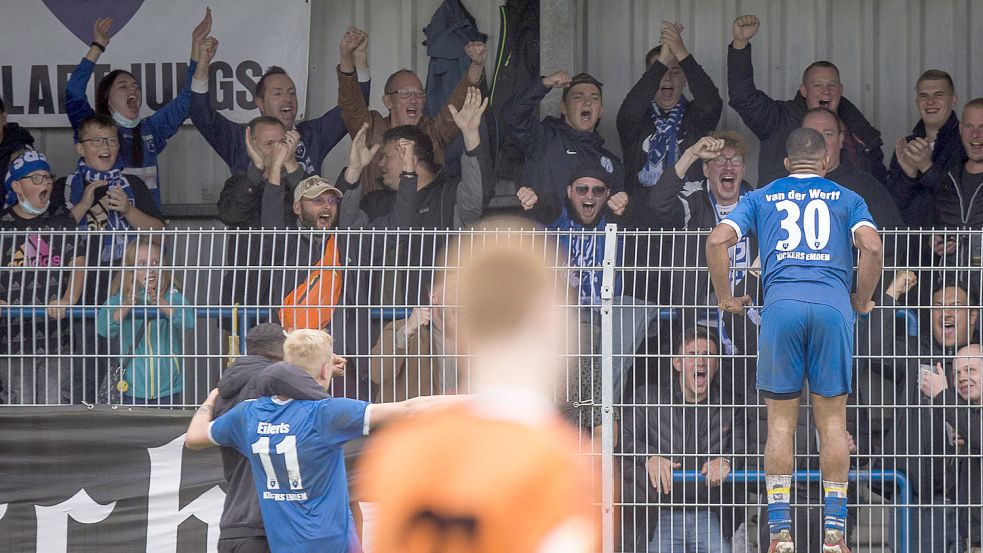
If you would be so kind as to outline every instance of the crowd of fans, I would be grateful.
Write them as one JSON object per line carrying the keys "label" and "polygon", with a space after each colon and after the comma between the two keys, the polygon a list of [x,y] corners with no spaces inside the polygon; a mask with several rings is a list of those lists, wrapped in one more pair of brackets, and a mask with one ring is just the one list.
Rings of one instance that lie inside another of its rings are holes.
{"label": "crowd of fans", "polygon": [[[501,112],[507,133],[520,145],[526,159],[514,188],[515,210],[558,234],[560,262],[568,266],[570,295],[579,308],[567,396],[578,399],[571,411],[588,433],[598,424],[598,325],[604,294],[613,299],[614,396],[629,405],[619,415],[624,501],[654,504],[669,497],[694,509],[633,509],[637,548],[664,551],[730,551],[730,535],[743,516],[738,508],[696,509],[695,504],[727,505],[737,493],[722,483],[733,470],[758,468],[765,421],[752,386],[760,313],[753,308],[738,316],[718,312],[705,269],[705,234],[621,234],[612,244],[602,231],[607,223],[640,230],[697,230],[713,228],[751,190],[784,175],[785,139],[796,127],[813,127],[826,138],[830,179],[862,195],[880,229],[932,227],[935,232],[886,242],[889,272],[874,314],[860,320],[850,426],[859,454],[855,467],[903,471],[913,485],[913,547],[944,552],[958,541],[980,547],[980,508],[956,509],[949,505],[979,503],[983,468],[983,354],[979,325],[983,208],[983,97],[959,105],[950,75],[930,68],[913,85],[920,118],[908,136],[897,139],[889,165],[884,164],[881,134],[847,97],[836,66],[827,60],[811,63],[790,100],[775,100],[756,87],[750,47],[761,21],[747,14],[735,20],[727,55],[728,103],[760,142],[757,181],[747,176],[748,136],[717,129],[724,103],[717,86],[687,49],[681,24],[664,22],[659,45],[646,55],[646,70],[624,99],[616,116],[622,159],[609,150],[597,130],[605,105],[603,84],[587,73],[558,72],[531,80]],[[125,402],[160,405],[182,404],[182,333],[195,327],[193,303],[166,269],[167,244],[133,232],[165,228],[156,160],[188,117],[230,169],[217,208],[226,228],[255,231],[228,235],[222,303],[272,307],[272,317],[286,328],[328,328],[351,365],[341,393],[394,402],[443,390],[467,389],[467,373],[454,345],[454,283],[432,277],[444,243],[431,233],[416,232],[394,241],[377,232],[334,232],[349,229],[465,229],[481,219],[496,188],[495,152],[482,128],[487,103],[486,46],[478,41],[463,45],[469,64],[438,112],[427,115],[428,92],[415,72],[403,69],[388,76],[381,92],[385,114],[369,109],[368,34],[353,26],[340,41],[337,108],[297,123],[297,91],[288,73],[274,65],[265,72],[254,90],[259,116],[244,126],[227,120],[209,104],[209,65],[218,48],[209,12],[193,32],[187,84],[171,102],[141,120],[141,90],[131,73],[117,69],[97,83],[94,109],[84,92],[97,59],[110,45],[111,19],[95,22],[92,45],[65,85],[65,106],[76,135],[77,169],[58,180],[28,131],[7,119],[0,100],[1,230],[38,231],[1,237],[0,305],[45,308],[48,319],[6,309],[0,328],[0,402],[14,404],[92,402],[100,389],[114,388]],[[760,297],[754,239],[746,239],[730,250],[732,287]],[[325,157],[346,135],[353,137],[348,162],[333,181],[317,174]],[[802,416],[798,444],[804,469],[816,469],[815,428]],[[384,324],[365,315],[367,305],[408,306],[407,314]],[[559,114],[537,119],[540,100],[554,88],[563,90]],[[672,480],[675,469],[701,472],[709,488]],[[98,307],[94,323],[64,315],[73,304]],[[603,282],[603,261],[613,248],[618,271],[611,283]],[[806,499],[820,496],[804,484],[798,491]],[[259,230],[291,229],[265,237]],[[800,516],[819,518],[817,508]]]}

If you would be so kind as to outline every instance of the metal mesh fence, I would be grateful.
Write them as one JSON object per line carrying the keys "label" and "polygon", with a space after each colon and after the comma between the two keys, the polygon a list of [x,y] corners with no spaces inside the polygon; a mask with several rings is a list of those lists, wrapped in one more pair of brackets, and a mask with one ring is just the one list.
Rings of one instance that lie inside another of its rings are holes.
{"label": "metal mesh fence", "polygon": [[[130,234],[126,244],[111,233],[58,231],[4,231],[0,236],[4,265],[0,271],[0,348],[0,402],[9,405],[109,404],[121,406],[198,406],[233,358],[246,352],[246,332],[258,323],[273,320],[290,327],[323,327],[335,336],[336,351],[348,358],[346,374],[333,383],[333,394],[379,401],[470,390],[468,359],[455,350],[456,320],[453,282],[443,271],[457,252],[482,240],[506,239],[518,249],[530,244],[531,232],[435,231],[342,231],[174,229]],[[704,255],[705,232],[622,230],[611,226],[600,231],[553,233],[548,263],[563,268],[570,333],[565,369],[557,380],[556,399],[561,410],[582,432],[584,453],[595,459],[599,472],[605,551],[767,551],[762,460],[768,423],[765,402],[754,386],[763,302],[759,269],[752,256],[730,274],[736,292],[754,298],[742,316],[718,312]],[[983,510],[983,351],[980,347],[981,231],[884,232],[885,270],[873,313],[856,318],[853,391],[848,400],[847,425],[851,447],[848,541],[854,551],[961,551],[980,542],[980,517]],[[805,393],[795,436],[795,489],[792,500],[798,551],[818,550],[822,525],[818,428]]]}

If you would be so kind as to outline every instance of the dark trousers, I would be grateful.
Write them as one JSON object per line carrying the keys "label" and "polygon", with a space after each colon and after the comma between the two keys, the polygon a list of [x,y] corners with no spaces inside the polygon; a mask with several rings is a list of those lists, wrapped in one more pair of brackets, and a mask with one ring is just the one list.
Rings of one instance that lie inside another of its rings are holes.
{"label": "dark trousers", "polygon": [[267,541],[265,537],[241,537],[235,538],[220,539],[218,542],[218,553],[270,553],[270,549]]}

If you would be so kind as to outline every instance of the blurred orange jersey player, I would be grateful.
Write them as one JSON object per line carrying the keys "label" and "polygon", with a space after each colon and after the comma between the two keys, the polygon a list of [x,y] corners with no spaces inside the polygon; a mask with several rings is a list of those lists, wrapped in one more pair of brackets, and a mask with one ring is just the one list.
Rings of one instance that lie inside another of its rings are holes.
{"label": "blurred orange jersey player", "polygon": [[[462,404],[384,428],[367,448],[363,462],[362,496],[376,500],[375,552],[381,553],[494,553],[585,552],[598,549],[596,510],[592,506],[592,478],[586,458],[578,457],[575,432],[562,421],[551,400],[555,375],[563,361],[565,328],[562,297],[554,291],[563,289],[563,279],[543,262],[548,248],[545,240],[488,232],[482,237],[452,243],[450,251],[468,252],[467,257],[448,260],[448,267],[461,267],[439,275],[435,286],[443,285],[446,279],[455,279],[458,304],[458,351],[469,353],[473,396]],[[501,220],[485,223],[487,228],[521,228],[522,224]]]}

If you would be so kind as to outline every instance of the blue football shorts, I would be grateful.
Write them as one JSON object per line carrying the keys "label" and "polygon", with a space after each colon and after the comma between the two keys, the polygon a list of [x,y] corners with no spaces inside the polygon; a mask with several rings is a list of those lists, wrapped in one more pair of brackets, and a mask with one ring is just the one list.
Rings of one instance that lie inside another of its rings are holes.
{"label": "blue football shorts", "polygon": [[852,392],[852,359],[854,339],[854,320],[832,306],[793,300],[778,300],[768,305],[763,311],[758,347],[757,389],[768,394],[793,397],[802,390],[803,381],[808,378],[810,393],[832,398]]}

